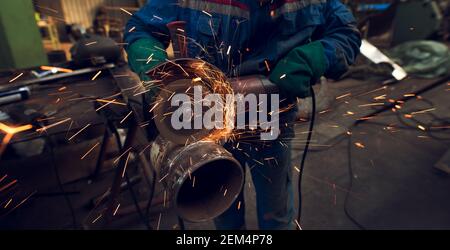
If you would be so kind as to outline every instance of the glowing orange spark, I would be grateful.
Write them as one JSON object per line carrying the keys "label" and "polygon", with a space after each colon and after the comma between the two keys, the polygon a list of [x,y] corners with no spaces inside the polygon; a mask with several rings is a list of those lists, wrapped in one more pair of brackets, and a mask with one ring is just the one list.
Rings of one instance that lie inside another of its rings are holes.
{"label": "glowing orange spark", "polygon": [[40,69],[42,70],[53,71],[58,72],[69,73],[73,72],[73,70],[64,68],[48,66],[41,66]]}

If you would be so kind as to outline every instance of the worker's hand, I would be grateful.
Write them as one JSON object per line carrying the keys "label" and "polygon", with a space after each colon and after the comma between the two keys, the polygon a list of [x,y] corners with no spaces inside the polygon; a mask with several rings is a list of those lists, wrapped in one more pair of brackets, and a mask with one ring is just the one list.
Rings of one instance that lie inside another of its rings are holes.
{"label": "worker's hand", "polygon": [[319,42],[313,42],[306,45],[295,48],[284,58],[280,60],[271,74],[269,79],[278,86],[282,92],[294,97],[305,98],[311,95],[310,91],[311,85],[315,84],[325,72],[326,68],[326,59],[323,45]]}
{"label": "worker's hand", "polygon": [[162,63],[166,61],[167,55],[163,45],[157,40],[153,38],[144,38],[136,41],[129,46],[127,50],[129,66],[134,72],[138,74],[141,80],[144,81],[144,85],[148,90],[145,97],[149,102],[157,95],[157,88],[152,88],[151,80],[146,74],[149,70]]}

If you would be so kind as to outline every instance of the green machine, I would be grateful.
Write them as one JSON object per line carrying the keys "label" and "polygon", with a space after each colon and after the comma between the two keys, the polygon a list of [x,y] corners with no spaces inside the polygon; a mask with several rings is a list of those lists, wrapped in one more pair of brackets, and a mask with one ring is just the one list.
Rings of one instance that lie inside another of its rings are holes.
{"label": "green machine", "polygon": [[0,69],[25,68],[48,64],[47,57],[44,50],[40,33],[35,20],[33,3],[32,0],[2,0],[0,3]]}

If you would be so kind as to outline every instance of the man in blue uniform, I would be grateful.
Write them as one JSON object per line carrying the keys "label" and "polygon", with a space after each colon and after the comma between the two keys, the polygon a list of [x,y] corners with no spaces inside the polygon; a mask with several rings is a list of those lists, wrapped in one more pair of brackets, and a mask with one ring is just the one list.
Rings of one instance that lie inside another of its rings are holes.
{"label": "man in blue uniform", "polygon": [[[188,41],[189,57],[200,58],[213,64],[230,77],[257,74],[265,75],[278,86],[285,97],[292,100],[310,96],[310,87],[323,76],[336,79],[342,75],[354,61],[359,51],[361,40],[352,15],[345,5],[338,0],[152,0],[133,16],[127,25],[125,37],[130,67],[145,80],[145,72],[167,59],[166,49],[170,43],[170,33],[166,25],[175,21],[186,21],[185,33]],[[289,143],[281,140],[269,143],[241,143],[239,150],[230,149],[234,155],[242,164],[250,167],[257,196],[257,210],[260,229],[295,229],[293,195],[291,177],[292,166]],[[243,194],[239,196],[235,204],[215,221],[218,229],[245,229]],[[288,128],[283,135],[292,134],[292,126]]]}

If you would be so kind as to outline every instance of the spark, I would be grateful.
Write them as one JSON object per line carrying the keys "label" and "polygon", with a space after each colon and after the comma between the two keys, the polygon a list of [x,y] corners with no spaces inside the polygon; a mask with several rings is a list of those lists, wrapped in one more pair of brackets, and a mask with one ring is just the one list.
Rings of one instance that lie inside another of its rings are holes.
{"label": "spark", "polygon": [[69,73],[73,72],[73,70],[64,68],[48,66],[40,66],[41,70],[45,70],[54,72],[58,72]]}
{"label": "spark", "polygon": [[99,77],[102,72],[100,69],[100,71],[96,73],[96,75],[90,80],[95,81],[98,77],[98,75]]}
{"label": "spark", "polygon": [[153,15],[153,18],[155,18],[159,20],[164,20],[160,17],[155,15]]}
{"label": "spark", "polygon": [[162,217],[162,213],[160,213],[158,221],[157,230],[158,232],[160,229],[161,221]]}
{"label": "spark", "polygon": [[294,169],[299,173],[301,173],[301,170],[296,166],[294,166]]}
{"label": "spark", "polygon": [[85,46],[90,46],[98,43],[96,42],[98,41],[95,41],[85,44]]}
{"label": "spark", "polygon": [[133,111],[132,111],[120,121],[120,124],[122,124],[132,115]]}
{"label": "spark", "polygon": [[387,88],[387,86],[383,86],[385,87],[378,88],[374,90],[360,94],[359,96],[358,94],[358,97],[369,94],[383,90],[386,90]]}
{"label": "spark", "polygon": [[117,216],[116,215],[121,205],[120,203],[119,203],[115,210],[113,214],[113,216]]}
{"label": "spark", "polygon": [[384,103],[372,103],[370,104],[366,104],[360,105],[357,107],[364,107],[379,106],[384,106]]}
{"label": "spark", "polygon": [[133,16],[133,14],[132,13],[128,11],[123,8],[120,8],[120,10],[131,16]]}
{"label": "spark", "polygon": [[122,173],[122,178],[124,178],[127,170],[129,159],[131,155],[131,152],[129,152],[125,163],[124,169]]}
{"label": "spark", "polygon": [[92,220],[92,224],[95,224],[98,220],[102,218],[103,215],[101,213],[93,222]]}
{"label": "spark", "polygon": [[9,81],[9,83],[11,83],[15,81],[24,75],[24,73],[20,73],[20,74]]}
{"label": "spark", "polygon": [[358,142],[354,144],[356,145],[356,146],[360,148],[364,149],[365,147],[362,143]]}
{"label": "spark", "polygon": [[167,195],[167,191],[164,191],[164,195],[163,206],[165,209],[166,205]]}
{"label": "spark", "polygon": [[102,103],[114,104],[123,106],[127,106],[127,104],[125,103],[117,102],[116,100],[108,101],[110,100],[98,99],[95,101]]}
{"label": "spark", "polygon": [[280,78],[280,79],[284,79],[286,76],[286,74],[283,74]]}
{"label": "spark", "polygon": [[382,95],[372,98],[375,100],[385,100],[387,95],[385,94],[383,95]]}
{"label": "spark", "polygon": [[431,108],[429,109],[418,111],[409,113],[412,115],[421,114],[429,112],[434,111],[437,109],[435,108]]}
{"label": "spark", "polygon": [[210,17],[212,17],[212,15],[204,10],[202,10],[202,14],[203,13],[209,16]]}
{"label": "spark", "polygon": [[271,70],[270,66],[267,60],[264,60],[265,65],[268,72],[272,71]]}
{"label": "spark", "polygon": [[115,164],[118,163],[121,158],[126,154],[132,150],[132,147],[131,147],[128,149],[117,158],[116,159],[114,162]]}
{"label": "spark", "polygon": [[81,130],[76,133],[71,137],[67,140],[70,141],[76,137],[78,135],[85,130],[90,126],[92,125],[90,124],[87,125],[81,129]]}
{"label": "spark", "polygon": [[242,202],[240,201],[239,200],[238,206],[238,210],[242,209],[241,208],[241,206]]}
{"label": "spark", "polygon": [[35,131],[39,132],[43,132],[48,130],[49,129],[65,123],[73,119],[70,118],[66,118],[68,119],[65,119],[56,123],[43,127]]}
{"label": "spark", "polygon": [[100,145],[100,144],[98,141],[92,148],[81,157],[81,160],[84,160],[94,149]]}
{"label": "spark", "polygon": [[300,223],[296,220],[298,219],[295,219],[295,222],[297,226],[299,229],[299,230],[303,230],[301,226],[300,227]]}
{"label": "spark", "polygon": [[10,204],[13,200],[12,197],[6,204],[4,207],[5,210]]}
{"label": "spark", "polygon": [[227,53],[225,54],[230,55],[231,49],[233,47],[229,46],[227,50]]}
{"label": "spark", "polygon": [[6,190],[17,183],[18,181],[16,180],[14,180],[4,186],[0,188],[0,192],[4,192],[2,191]]}
{"label": "spark", "polygon": [[426,131],[426,128],[424,126],[420,125],[418,125],[418,128],[423,131]]}
{"label": "spark", "polygon": [[134,27],[130,28],[131,29],[127,32],[133,32],[136,28],[137,27]]}
{"label": "spark", "polygon": [[342,99],[346,97],[348,97],[352,95],[352,93],[349,93],[336,97],[336,100]]}
{"label": "spark", "polygon": [[113,103],[116,102],[116,99],[113,100],[108,102],[97,109],[96,108],[96,112],[97,112],[108,106]]}

